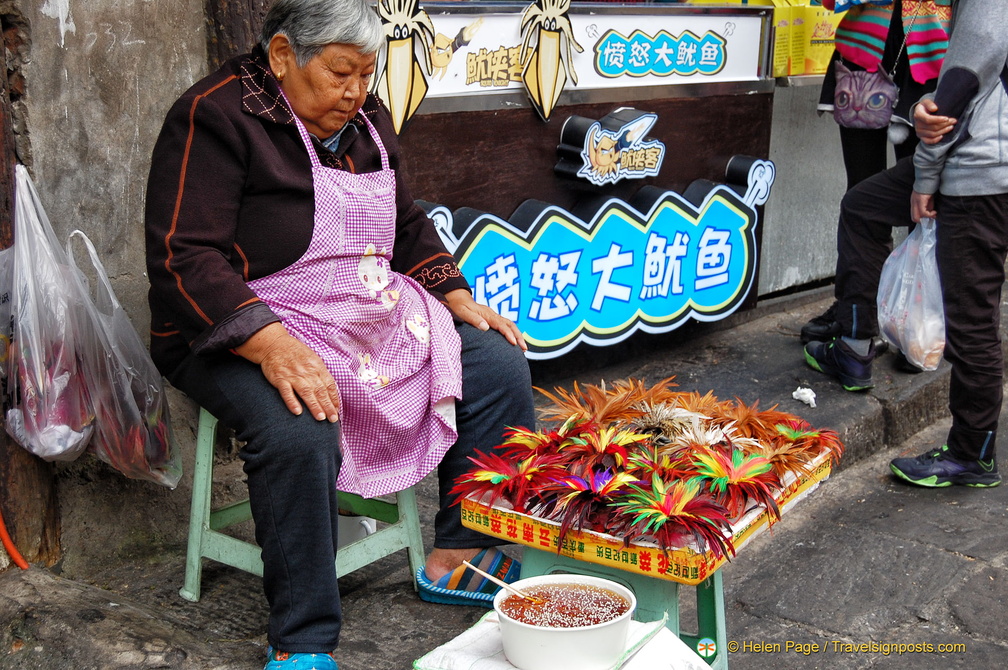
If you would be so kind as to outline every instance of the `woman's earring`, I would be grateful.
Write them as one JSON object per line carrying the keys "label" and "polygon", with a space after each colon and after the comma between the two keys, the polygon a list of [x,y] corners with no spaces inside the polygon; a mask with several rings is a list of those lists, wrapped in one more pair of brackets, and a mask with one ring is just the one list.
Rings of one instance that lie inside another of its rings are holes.
{"label": "woman's earring", "polygon": [[285,74],[284,73],[280,73],[276,75],[276,80],[277,78],[278,82],[282,82],[285,76]]}

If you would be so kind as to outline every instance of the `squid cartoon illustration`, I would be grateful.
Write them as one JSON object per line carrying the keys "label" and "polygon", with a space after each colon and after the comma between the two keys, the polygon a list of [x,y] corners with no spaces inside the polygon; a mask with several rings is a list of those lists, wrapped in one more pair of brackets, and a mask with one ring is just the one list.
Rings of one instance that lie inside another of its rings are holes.
{"label": "squid cartoon illustration", "polygon": [[440,80],[444,78],[448,65],[456,51],[462,47],[468,45],[477,31],[483,23],[484,19],[480,17],[473,22],[462,28],[453,40],[442,33],[437,33],[434,38],[430,53],[432,65],[432,75],[437,75]]}
{"label": "squid cartoon illustration", "polygon": [[577,75],[572,64],[573,56],[572,47],[579,53],[584,50],[574,39],[572,26],[568,14],[571,0],[537,0],[523,11],[521,23],[522,44],[519,58],[523,65],[522,78],[534,107],[543,119],[548,121],[568,78],[576,85]]}
{"label": "squid cartoon illustration", "polygon": [[592,124],[586,136],[584,150],[582,154],[585,162],[578,174],[599,185],[609,182],[616,182],[621,176],[623,150],[640,145],[646,134],[658,118],[653,114],[647,114],[616,131],[604,130],[599,122]]}
{"label": "squid cartoon illustration", "polygon": [[423,100],[428,90],[427,78],[432,70],[431,56],[435,34],[433,23],[425,11],[419,7],[418,0],[378,0],[377,11],[384,24],[386,43],[385,48],[379,52],[372,92],[382,98],[391,113],[396,133],[401,133]]}

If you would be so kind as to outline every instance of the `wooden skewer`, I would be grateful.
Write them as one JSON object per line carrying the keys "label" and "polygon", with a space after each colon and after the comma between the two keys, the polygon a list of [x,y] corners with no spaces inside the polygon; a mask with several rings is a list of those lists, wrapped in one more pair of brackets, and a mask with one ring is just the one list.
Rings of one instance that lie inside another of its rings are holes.
{"label": "wooden skewer", "polygon": [[545,601],[542,598],[528,594],[484,571],[463,559],[463,564],[479,574],[505,589],[511,593],[536,604],[540,604]]}

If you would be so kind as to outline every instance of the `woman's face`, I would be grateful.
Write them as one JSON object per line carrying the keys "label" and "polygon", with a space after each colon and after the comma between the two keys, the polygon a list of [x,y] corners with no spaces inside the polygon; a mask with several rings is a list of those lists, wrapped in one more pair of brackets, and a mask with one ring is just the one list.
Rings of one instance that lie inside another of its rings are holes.
{"label": "woman's face", "polygon": [[293,110],[309,132],[323,140],[338,132],[357,113],[365,99],[370,79],[375,71],[376,53],[361,53],[357,47],[344,44],[329,44],[303,67],[299,67],[285,35],[275,35],[270,45],[270,64]]}

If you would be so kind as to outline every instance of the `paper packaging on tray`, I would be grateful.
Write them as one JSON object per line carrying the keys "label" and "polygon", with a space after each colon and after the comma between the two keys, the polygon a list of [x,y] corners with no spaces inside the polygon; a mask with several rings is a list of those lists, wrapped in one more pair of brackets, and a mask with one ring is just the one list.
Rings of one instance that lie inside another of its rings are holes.
{"label": "paper packaging on tray", "polygon": [[[490,506],[469,497],[461,501],[462,524],[467,527],[512,543],[522,544],[539,550],[557,552],[570,558],[691,585],[699,584],[721,567],[728,558],[719,558],[707,551],[699,552],[689,547],[670,550],[667,555],[656,544],[635,543],[625,546],[623,540],[611,535],[590,531],[569,531],[560,546],[559,523],[496,506]],[[809,493],[830,474],[832,466],[829,454],[823,451],[810,465],[809,470],[799,475],[790,472],[784,478],[784,488],[774,497],[782,513]],[[751,509],[732,524],[733,543],[737,551],[769,525],[770,515],[764,507]]]}

